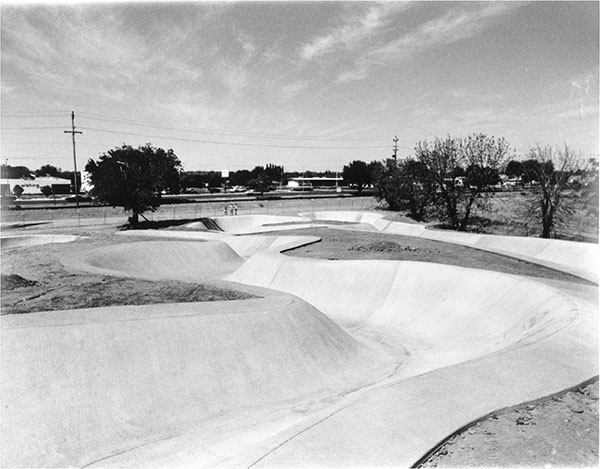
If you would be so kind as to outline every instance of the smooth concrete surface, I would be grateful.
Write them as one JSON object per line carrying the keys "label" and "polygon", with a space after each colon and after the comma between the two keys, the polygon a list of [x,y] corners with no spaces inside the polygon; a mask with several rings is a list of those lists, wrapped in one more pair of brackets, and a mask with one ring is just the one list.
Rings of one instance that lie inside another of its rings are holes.
{"label": "smooth concrete surface", "polygon": [[[281,252],[319,239],[311,236],[286,236],[282,233],[238,236],[245,231],[269,229],[277,219],[237,218],[232,233],[169,231],[124,232],[140,239],[72,256],[64,261],[69,269],[132,277],[206,282],[253,293],[258,298],[237,301],[112,307],[2,317],[1,466],[6,467],[405,467],[414,463],[452,432],[493,411],[557,393],[598,375],[597,287],[436,264],[398,261],[336,261],[296,258]],[[307,219],[349,221],[387,232],[415,230],[420,226],[399,227],[376,214],[331,212],[307,215]],[[558,266],[576,261],[580,249],[561,250],[550,243],[538,250],[526,245],[528,257],[550,258]]]}
{"label": "smooth concrete surface", "polygon": [[29,234],[27,235],[3,235],[0,239],[2,249],[7,249],[55,243],[65,243],[74,241],[80,237],[73,235],[49,234]]}

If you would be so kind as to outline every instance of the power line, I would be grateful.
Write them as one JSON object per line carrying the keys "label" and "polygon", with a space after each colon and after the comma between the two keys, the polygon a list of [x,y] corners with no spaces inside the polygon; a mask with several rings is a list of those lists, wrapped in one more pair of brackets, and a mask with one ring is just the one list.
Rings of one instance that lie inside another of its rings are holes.
{"label": "power line", "polygon": [[61,126],[39,126],[35,127],[2,127],[2,130],[30,130],[49,129],[59,129],[64,128]]}
{"label": "power line", "polygon": [[228,145],[236,146],[253,147],[280,148],[297,149],[315,149],[319,150],[338,149],[375,149],[388,148],[388,145],[354,146],[309,146],[287,145],[262,144],[258,143],[248,143],[232,142],[198,139],[193,139],[177,137],[142,134],[132,132],[118,131],[89,127],[79,127],[85,130],[96,131],[116,134],[137,136],[141,137],[162,139],[169,140],[185,141],[189,142]]}
{"label": "power line", "polygon": [[206,133],[221,135],[241,136],[257,138],[287,140],[303,140],[326,141],[381,141],[388,138],[387,136],[383,137],[365,138],[334,137],[312,136],[295,136],[287,134],[272,134],[256,133],[228,130],[220,130],[196,127],[173,126],[149,122],[130,119],[124,119],[107,116],[85,113],[80,113],[84,118],[88,118],[94,120],[117,123],[128,123],[136,126],[185,131],[187,132]]}
{"label": "power line", "polygon": [[37,141],[33,142],[16,142],[10,143],[12,142],[6,142],[2,141],[0,145],[8,145],[6,146],[15,145],[63,145],[65,141],[61,142],[41,142]]}
{"label": "power line", "polygon": [[2,110],[0,113],[7,115],[24,116],[28,116],[28,115],[36,117],[42,115],[63,115],[67,112],[63,111],[12,111]]}

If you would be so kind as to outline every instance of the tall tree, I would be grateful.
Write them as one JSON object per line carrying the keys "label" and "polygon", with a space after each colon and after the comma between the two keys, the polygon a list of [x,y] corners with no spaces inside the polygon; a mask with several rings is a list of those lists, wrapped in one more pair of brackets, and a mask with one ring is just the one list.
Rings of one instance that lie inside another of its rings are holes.
{"label": "tall tree", "polygon": [[579,166],[579,157],[566,145],[561,149],[554,149],[550,146],[542,147],[538,145],[530,150],[529,178],[540,183],[534,192],[534,196],[530,212],[531,217],[541,222],[542,228],[541,238],[550,238],[558,225],[565,221],[574,208],[562,198],[568,186],[568,179]]}
{"label": "tall tree", "polygon": [[374,174],[373,179],[376,193],[375,197],[379,200],[385,200],[390,210],[409,210],[411,217],[418,221],[425,220],[427,209],[431,202],[435,193],[435,187],[434,182],[426,167],[422,162],[411,159],[399,162],[392,158],[388,158]]}
{"label": "tall tree", "polygon": [[342,175],[344,180],[347,184],[356,186],[358,193],[362,192],[364,187],[372,182],[371,176],[371,172],[366,162],[359,160],[355,160],[343,167],[343,171]]}
{"label": "tall tree", "polygon": [[6,179],[6,178],[11,179],[19,179],[23,178],[26,179],[30,179],[32,171],[28,167],[22,166],[12,166],[4,164],[0,166],[0,174],[1,178]]}
{"label": "tall tree", "polygon": [[519,177],[522,175],[523,171],[523,166],[521,162],[517,160],[510,160],[507,164],[505,168],[504,173],[507,177],[511,178],[515,177]]}
{"label": "tall tree", "polygon": [[417,143],[416,154],[417,158],[427,169],[428,177],[432,178],[436,187],[436,196],[434,200],[434,206],[447,221],[452,228],[461,231],[465,231],[475,209],[485,210],[489,205],[489,187],[497,183],[499,179],[498,172],[509,150],[509,144],[502,138],[487,137],[483,134],[475,134],[463,139],[454,139],[449,136],[445,139],[436,138],[432,145],[426,141]]}
{"label": "tall tree", "polygon": [[40,176],[41,177],[45,176],[58,177],[58,175],[60,171],[60,169],[52,165],[47,164],[42,166],[37,170],[35,172],[36,176]]}
{"label": "tall tree", "polygon": [[173,151],[153,147],[150,143],[136,148],[126,145],[110,150],[100,156],[97,162],[91,159],[87,162],[86,169],[89,173],[93,187],[91,194],[99,200],[115,207],[119,206],[133,213],[128,222],[134,226],[138,224],[140,215],[147,210],[154,211],[161,205],[161,191],[176,192],[180,190],[180,175],[181,163]]}

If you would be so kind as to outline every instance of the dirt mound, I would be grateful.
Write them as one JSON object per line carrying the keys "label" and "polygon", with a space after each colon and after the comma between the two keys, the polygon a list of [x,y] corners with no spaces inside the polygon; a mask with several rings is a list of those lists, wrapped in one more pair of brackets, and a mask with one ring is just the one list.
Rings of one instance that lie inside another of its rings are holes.
{"label": "dirt mound", "polygon": [[25,287],[36,286],[37,282],[24,278],[19,275],[13,274],[2,274],[1,277],[0,282],[2,289],[8,290],[12,290]]}
{"label": "dirt mound", "polygon": [[390,252],[413,251],[417,251],[418,248],[406,245],[406,246],[401,245],[397,243],[389,241],[379,241],[375,242],[353,246],[349,248],[350,250],[366,252]]}

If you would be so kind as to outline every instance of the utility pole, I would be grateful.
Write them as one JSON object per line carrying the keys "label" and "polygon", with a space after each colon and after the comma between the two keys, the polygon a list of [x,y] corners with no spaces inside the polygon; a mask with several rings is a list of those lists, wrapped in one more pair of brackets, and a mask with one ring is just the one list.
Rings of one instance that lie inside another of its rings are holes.
{"label": "utility pole", "polygon": [[82,134],[82,131],[75,131],[75,116],[73,110],[71,114],[72,122],[72,127],[70,131],[64,131],[64,133],[68,133],[72,134],[73,153],[74,169],[74,187],[77,207],[79,208],[78,189],[79,191],[77,180],[77,172],[76,151],[76,147],[75,134]]}
{"label": "utility pole", "polygon": [[398,146],[397,144],[399,140],[397,136],[395,136],[393,140],[394,143],[394,147],[393,152],[394,150],[393,156],[394,160],[397,160],[397,154]]}

